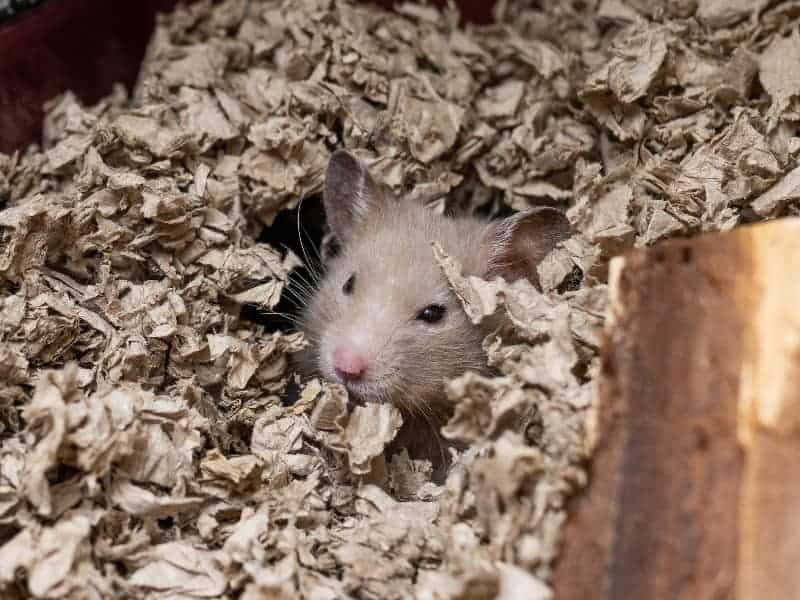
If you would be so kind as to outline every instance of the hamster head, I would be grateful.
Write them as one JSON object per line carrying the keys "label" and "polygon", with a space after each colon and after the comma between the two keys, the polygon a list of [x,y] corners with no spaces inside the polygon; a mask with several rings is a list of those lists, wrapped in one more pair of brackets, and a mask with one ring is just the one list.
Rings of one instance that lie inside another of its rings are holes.
{"label": "hamster head", "polygon": [[465,274],[486,277],[503,276],[508,280],[530,276],[535,283],[536,265],[561,240],[569,235],[569,224],[561,212],[549,208],[515,215],[503,221],[488,222],[473,218],[447,218],[415,204],[397,199],[378,185],[360,162],[344,151],[336,151],[329,160],[324,189],[324,204],[328,222],[341,247],[338,255],[329,261],[325,274],[301,316],[300,324],[311,345],[299,356],[300,370],[344,385],[354,401],[393,402],[404,414],[438,422],[447,414],[442,395],[444,382],[469,370],[484,372],[488,369],[481,342],[488,331],[470,322],[433,256],[431,243],[436,241],[461,264]]}

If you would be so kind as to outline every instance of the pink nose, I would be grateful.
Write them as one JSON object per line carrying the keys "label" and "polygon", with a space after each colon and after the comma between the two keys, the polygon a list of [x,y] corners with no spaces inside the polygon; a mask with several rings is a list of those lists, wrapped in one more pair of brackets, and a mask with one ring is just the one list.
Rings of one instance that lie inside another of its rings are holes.
{"label": "pink nose", "polygon": [[361,378],[366,370],[367,364],[365,359],[357,353],[345,348],[339,347],[334,351],[333,358],[333,364],[336,374],[344,381],[355,381]]}

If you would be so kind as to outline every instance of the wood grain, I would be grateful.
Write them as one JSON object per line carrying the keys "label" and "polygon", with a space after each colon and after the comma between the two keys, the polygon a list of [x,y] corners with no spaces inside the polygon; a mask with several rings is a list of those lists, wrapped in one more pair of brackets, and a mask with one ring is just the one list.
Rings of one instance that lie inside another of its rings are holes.
{"label": "wood grain", "polygon": [[791,468],[800,453],[800,221],[785,220],[687,240],[672,241],[616,259],[611,268],[611,303],[598,396],[597,447],[588,489],[574,500],[554,581],[557,599],[611,598],[735,598],[742,600],[793,598],[799,584],[800,544],[791,532],[800,530],[800,472]]}

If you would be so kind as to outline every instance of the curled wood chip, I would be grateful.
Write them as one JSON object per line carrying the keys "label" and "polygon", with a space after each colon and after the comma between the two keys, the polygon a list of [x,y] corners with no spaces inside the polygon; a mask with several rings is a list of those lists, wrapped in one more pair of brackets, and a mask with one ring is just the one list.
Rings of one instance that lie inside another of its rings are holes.
{"label": "curled wood chip", "polygon": [[381,455],[386,447],[395,437],[403,422],[402,417],[398,409],[392,405],[371,403],[364,406],[356,406],[350,416],[347,426],[343,433],[348,449],[351,471],[357,475],[365,475],[371,470],[371,461]]}
{"label": "curled wood chip", "polygon": [[177,514],[181,512],[195,512],[202,503],[202,498],[176,498],[159,496],[143,488],[122,480],[116,480],[110,490],[109,497],[113,503],[126,512],[139,516],[149,516],[159,518]]}
{"label": "curled wood chip", "polygon": [[769,114],[773,119],[778,117],[792,105],[792,100],[796,101],[800,95],[800,71],[797,67],[797,61],[800,57],[800,35],[796,30],[786,37],[776,36],[759,57],[759,78],[762,84],[771,97],[772,103]]}
{"label": "curled wood chip", "polygon": [[206,485],[215,486],[227,486],[237,492],[241,492],[258,483],[262,468],[261,462],[254,456],[239,456],[228,458],[217,451],[210,451],[199,465]]}
{"label": "curled wood chip", "polygon": [[586,91],[594,93],[606,89],[612,92],[615,98],[624,104],[629,104],[645,95],[653,82],[667,55],[668,47],[668,32],[660,27],[646,25],[642,22],[637,22],[619,35],[611,48],[613,59],[588,79]]}
{"label": "curled wood chip", "polygon": [[761,9],[767,4],[764,0],[760,0],[756,2],[745,0],[736,0],[732,1],[720,0],[698,0],[697,5],[697,17],[712,27],[722,27],[735,24]]}
{"label": "curled wood chip", "polygon": [[752,207],[759,215],[768,216],[781,210],[789,201],[800,199],[800,166],[788,173],[774,186],[753,200]]}
{"label": "curled wood chip", "polygon": [[154,591],[174,597],[193,598],[212,598],[221,596],[227,588],[226,578],[216,563],[214,553],[196,548],[189,544],[181,542],[169,542],[152,547],[144,561],[144,565],[133,573],[129,580],[131,585],[150,591]]}
{"label": "curled wood chip", "polygon": [[[27,588],[32,597],[40,598],[61,597],[91,588],[99,576],[88,561],[88,540],[92,522],[87,514],[75,514],[62,519],[53,526],[35,530],[24,530],[6,544],[0,550],[0,562],[3,566],[0,570],[0,583],[12,583],[17,569],[24,569],[27,573]],[[95,592],[103,592],[102,588]]]}

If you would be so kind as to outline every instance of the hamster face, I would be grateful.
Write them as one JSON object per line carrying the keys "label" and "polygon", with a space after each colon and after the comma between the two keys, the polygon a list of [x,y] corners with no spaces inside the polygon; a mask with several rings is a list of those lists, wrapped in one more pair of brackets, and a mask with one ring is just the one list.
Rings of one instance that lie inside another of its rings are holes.
{"label": "hamster face", "polygon": [[479,249],[482,226],[477,220],[457,221],[440,217],[422,207],[396,207],[381,212],[379,221],[365,225],[363,234],[351,239],[340,254],[329,265],[327,274],[309,305],[303,319],[304,329],[313,346],[311,359],[315,371],[327,379],[344,385],[352,398],[361,401],[393,402],[406,413],[435,418],[439,411],[435,399],[441,398],[444,382],[468,370],[486,371],[486,358],[481,346],[483,335],[468,319],[434,258],[430,242],[439,241],[452,256],[467,264],[475,262]]}
{"label": "hamster face", "polygon": [[408,415],[418,416],[432,425],[441,423],[449,411],[444,402],[443,383],[469,370],[488,371],[481,343],[487,331],[471,324],[435,260],[430,243],[439,242],[447,253],[461,263],[463,274],[492,278],[499,275],[510,281],[524,276],[536,284],[536,266],[570,231],[569,221],[556,209],[538,208],[490,223],[473,218],[452,219],[441,216],[421,206],[391,196],[373,180],[365,166],[347,152],[337,151],[332,154],[326,174],[323,197],[328,224],[341,246],[341,253],[327,265],[328,269],[305,308],[299,324],[311,345],[295,359],[299,370],[306,375],[316,374],[345,386],[354,401],[392,402]]}

